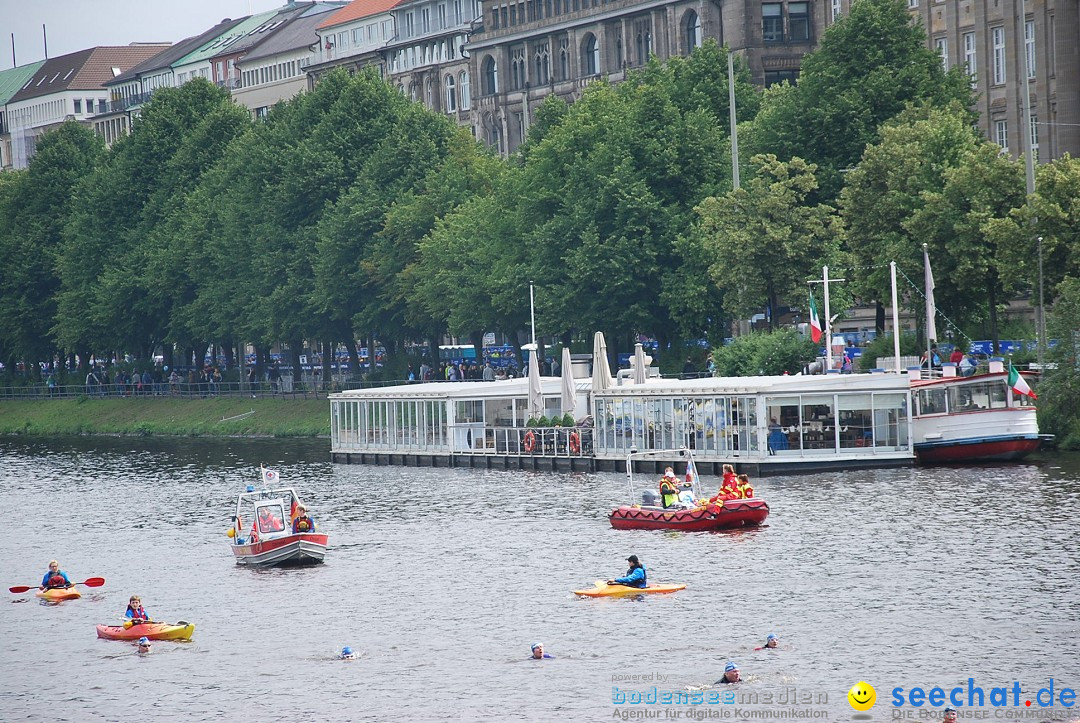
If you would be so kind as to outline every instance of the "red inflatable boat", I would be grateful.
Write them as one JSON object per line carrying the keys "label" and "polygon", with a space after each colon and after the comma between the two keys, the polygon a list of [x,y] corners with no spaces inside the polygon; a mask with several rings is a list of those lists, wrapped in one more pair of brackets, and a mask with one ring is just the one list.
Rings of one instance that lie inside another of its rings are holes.
{"label": "red inflatable boat", "polygon": [[714,503],[690,509],[665,509],[661,507],[649,507],[624,505],[612,511],[609,517],[612,528],[627,529],[702,531],[730,529],[761,525],[769,515],[769,505],[761,498],[729,500],[721,504]]}

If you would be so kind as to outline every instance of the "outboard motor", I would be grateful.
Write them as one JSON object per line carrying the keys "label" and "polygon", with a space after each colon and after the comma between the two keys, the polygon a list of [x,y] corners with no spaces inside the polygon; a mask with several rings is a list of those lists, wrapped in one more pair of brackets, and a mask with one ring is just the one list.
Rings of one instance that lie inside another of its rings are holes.
{"label": "outboard motor", "polygon": [[642,506],[659,506],[659,495],[656,490],[646,489],[642,491]]}

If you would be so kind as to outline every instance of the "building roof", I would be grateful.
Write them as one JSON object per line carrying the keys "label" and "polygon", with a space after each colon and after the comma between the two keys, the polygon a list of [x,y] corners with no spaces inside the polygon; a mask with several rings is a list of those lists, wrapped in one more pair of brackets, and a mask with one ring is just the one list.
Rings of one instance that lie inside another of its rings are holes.
{"label": "building roof", "polygon": [[241,64],[262,58],[273,56],[285,52],[302,49],[318,43],[318,37],[315,30],[326,18],[328,14],[340,8],[339,4],[316,3],[315,8],[294,18],[270,37],[260,43],[242,59]]}
{"label": "building roof", "polygon": [[166,48],[169,44],[133,44],[126,46],[99,46],[45,60],[26,84],[10,98],[9,102],[16,102],[69,90],[103,90],[105,82],[156,55]]}
{"label": "building roof", "polygon": [[244,18],[226,31],[204,43],[188,54],[173,63],[174,68],[209,59],[223,53],[252,33],[258,34],[274,27],[274,18],[279,14],[280,10],[274,10]]}
{"label": "building roof", "polygon": [[350,4],[325,19],[318,27],[320,29],[327,28],[374,15],[384,13],[396,6],[400,0],[354,0]]}
{"label": "building roof", "polygon": [[2,71],[0,71],[0,106],[5,105],[14,94],[19,91],[22,87],[44,63],[44,61],[37,62]]}
{"label": "building roof", "polygon": [[153,70],[165,69],[197,48],[227,32],[231,28],[242,22],[243,18],[234,20],[226,18],[211,28],[198,35],[190,37],[180,41],[163,51],[107,82],[106,85],[113,85],[130,81]]}

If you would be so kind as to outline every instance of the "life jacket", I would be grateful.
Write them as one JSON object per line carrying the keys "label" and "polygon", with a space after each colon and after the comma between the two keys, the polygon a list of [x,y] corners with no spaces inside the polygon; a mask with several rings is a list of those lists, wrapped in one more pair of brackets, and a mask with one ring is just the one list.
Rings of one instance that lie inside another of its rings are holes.
{"label": "life jacket", "polygon": [[275,514],[266,513],[260,515],[259,529],[268,532],[275,531],[279,531],[283,529],[282,524]]}
{"label": "life jacket", "polygon": [[752,486],[748,484],[741,486],[740,491],[742,495],[742,498],[747,499],[753,498],[754,494],[754,490]]}
{"label": "life jacket", "polygon": [[148,619],[148,616],[142,606],[136,609],[134,609],[129,605],[127,609],[128,612],[132,613],[132,619]]}
{"label": "life jacket", "polygon": [[311,519],[305,516],[297,518],[294,522],[294,530],[297,532],[309,532],[313,527]]}
{"label": "life jacket", "polygon": [[[640,569],[642,573],[642,577],[641,580],[635,583],[635,586],[639,588],[643,588],[647,587],[647,577],[646,570],[644,565],[641,565],[636,569]],[[635,568],[630,568],[627,572],[627,577],[633,574]]]}
{"label": "life jacket", "polygon": [[678,498],[677,480],[674,478],[665,477],[660,478],[659,489],[664,507],[668,507],[676,502]]}
{"label": "life jacket", "polygon": [[62,575],[56,574],[48,579],[47,587],[65,587],[67,583]]}

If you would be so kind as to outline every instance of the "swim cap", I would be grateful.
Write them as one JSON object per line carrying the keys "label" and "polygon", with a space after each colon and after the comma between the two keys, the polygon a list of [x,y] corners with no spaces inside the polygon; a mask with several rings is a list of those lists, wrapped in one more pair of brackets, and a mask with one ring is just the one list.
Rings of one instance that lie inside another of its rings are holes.
{"label": "swim cap", "polygon": [[776,634],[775,633],[771,633],[767,635],[767,640],[771,640],[778,639]]}
{"label": "swim cap", "polygon": [[542,648],[544,643],[540,642],[534,642],[531,647],[531,650],[535,650],[537,648]]}
{"label": "swim cap", "polygon": [[957,710],[951,707],[946,707],[943,712],[943,713],[954,712]]}
{"label": "swim cap", "polygon": [[729,672],[734,670],[738,670],[737,666],[734,662],[730,661],[725,665],[725,672]]}
{"label": "swim cap", "polygon": [[151,643],[150,642],[149,638],[144,636],[139,639],[138,642],[139,645],[148,645]]}
{"label": "swim cap", "polygon": [[353,651],[351,647],[347,646],[342,648],[342,653],[340,653],[344,656],[353,654]]}

